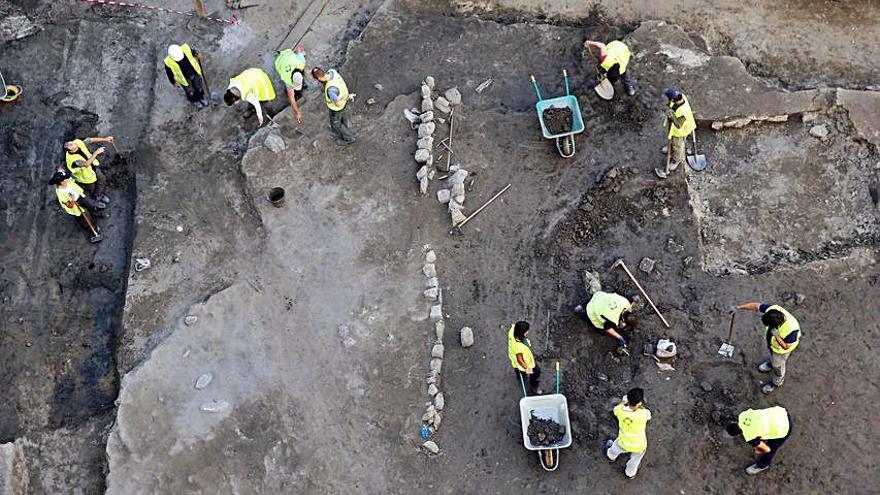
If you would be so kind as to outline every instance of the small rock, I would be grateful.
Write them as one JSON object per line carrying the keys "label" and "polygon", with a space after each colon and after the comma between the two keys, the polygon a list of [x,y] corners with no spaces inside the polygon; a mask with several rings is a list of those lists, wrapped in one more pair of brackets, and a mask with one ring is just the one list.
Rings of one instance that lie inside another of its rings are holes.
{"label": "small rock", "polygon": [[429,180],[427,176],[424,176],[420,181],[420,192],[422,195],[426,195],[427,193],[428,188],[429,184]]}
{"label": "small rock", "polygon": [[434,300],[438,299],[439,289],[435,287],[434,288],[430,288],[425,290],[423,293],[424,297],[428,298],[430,300]]}
{"label": "small rock", "polygon": [[[460,209],[450,208],[450,212],[451,220],[453,226],[457,226],[466,220],[467,217],[462,213]],[[450,202],[450,205],[454,203],[456,202]]]}
{"label": "small rock", "polygon": [[377,83],[377,84],[374,85],[374,88],[378,91],[382,91],[384,88],[382,84]]}
{"label": "small rock", "polygon": [[598,373],[597,378],[601,381],[605,381],[606,383],[609,379],[608,376],[602,373]]}
{"label": "small rock", "polygon": [[138,272],[151,268],[151,263],[150,259],[146,258],[135,258],[135,271]]}
{"label": "small rock", "polygon": [[435,335],[436,339],[438,342],[442,342],[443,340],[445,328],[445,322],[441,321],[437,321],[435,324]]}
{"label": "small rock", "polygon": [[451,108],[449,103],[447,99],[441,96],[436,99],[435,104],[435,108],[439,111],[443,113],[447,114],[451,112]]}
{"label": "small rock", "polygon": [[423,274],[427,277],[429,278],[436,277],[437,273],[436,272],[436,266],[432,263],[426,263],[423,267]]}
{"label": "small rock", "polygon": [[188,315],[184,317],[184,322],[186,326],[190,326],[194,325],[197,321],[197,316],[193,315]]}
{"label": "small rock", "polygon": [[435,176],[436,172],[432,167],[430,171],[429,169],[428,178],[429,180],[433,180]]}
{"label": "small rock", "polygon": [[428,263],[433,263],[435,262],[437,258],[436,253],[432,250],[430,250],[426,252],[425,257],[425,262]]}
{"label": "small rock", "polygon": [[229,407],[229,403],[225,401],[215,399],[200,406],[200,410],[204,412],[215,413],[221,412],[225,410]]}
{"label": "small rock", "polygon": [[454,210],[461,210],[464,208],[462,203],[456,201],[454,197],[448,204],[448,210],[450,213]]}
{"label": "small rock", "polygon": [[424,123],[428,123],[433,121],[434,119],[434,112],[430,110],[427,110],[422,113],[419,117],[421,122]]}
{"label": "small rock", "polygon": [[426,84],[432,91],[435,87],[435,79],[431,76],[427,76],[424,81],[425,86]]}
{"label": "small rock", "polygon": [[444,409],[445,405],[445,399],[443,394],[442,392],[435,395],[434,400],[434,406],[436,411],[441,411]]}
{"label": "small rock", "polygon": [[426,280],[426,287],[429,288],[438,287],[439,285],[439,281],[437,277],[431,277]]}
{"label": "small rock", "polygon": [[176,231],[180,233],[182,233],[184,230],[183,226],[179,225],[177,226],[176,227]]}
{"label": "small rock", "polygon": [[430,319],[435,321],[443,319],[442,308],[442,304],[436,304],[431,307],[430,312]]}
{"label": "small rock", "polygon": [[654,270],[656,262],[652,259],[647,257],[643,257],[639,264],[639,269],[645,273],[650,273]]}
{"label": "small rock", "polygon": [[454,172],[449,178],[449,183],[452,184],[461,183],[462,185],[469,174],[468,170],[460,169],[460,168]]}
{"label": "small rock", "polygon": [[435,124],[432,122],[425,123],[419,124],[418,129],[418,134],[419,138],[422,138],[430,136],[434,133],[435,129]]}
{"label": "small rock", "polygon": [[436,372],[438,374],[441,372],[442,368],[442,359],[434,358],[435,359],[431,359],[430,363],[429,368],[432,372]]}
{"label": "small rock", "polygon": [[691,256],[686,256],[682,261],[683,266],[686,267],[693,261],[693,257]]}
{"label": "small rock", "polygon": [[819,115],[819,113],[815,112],[807,112],[802,115],[801,119],[803,123],[808,123],[813,122],[818,119]]}
{"label": "small rock", "polygon": [[369,106],[375,104],[376,101],[374,97],[373,99],[372,97],[367,99],[366,104]]}
{"label": "small rock", "polygon": [[801,305],[805,301],[806,297],[804,294],[800,293],[796,293],[795,296],[795,304],[797,305]]}
{"label": "small rock", "polygon": [[434,376],[429,376],[426,378],[426,382],[428,385],[437,383],[436,382],[436,377]]}
{"label": "small rock", "polygon": [[457,195],[459,196],[455,196],[454,199],[455,203],[460,204],[458,205],[463,205],[465,201],[465,195]]}
{"label": "small rock", "polygon": [[426,149],[418,149],[415,153],[414,158],[417,163],[427,163],[429,159],[430,155],[430,151]]}
{"label": "small rock", "polygon": [[435,430],[439,429],[440,424],[442,419],[440,414],[439,413],[435,413],[433,420],[433,425],[435,429]]}
{"label": "small rock", "polygon": [[717,121],[713,121],[710,128],[716,131],[723,129],[724,125],[723,126],[723,122]]}
{"label": "small rock", "polygon": [[465,188],[463,183],[453,183],[452,186],[451,190],[451,194],[454,196],[459,196],[465,194]]}
{"label": "small rock", "polygon": [[430,384],[428,387],[428,394],[432,396],[436,395],[439,391],[435,384]]}
{"label": "small rock", "polygon": [[440,449],[439,450],[439,446],[433,441],[429,440],[422,444],[423,448],[424,448],[433,454],[438,454]]}
{"label": "small rock", "polygon": [[205,373],[198,377],[195,383],[195,389],[200,390],[205,389],[211,382],[214,376],[210,373]]}
{"label": "small rock", "polygon": [[417,180],[421,181],[422,178],[426,178],[428,174],[428,170],[427,166],[423,166],[418,169],[416,176]]}
{"label": "small rock", "polygon": [[710,392],[713,390],[713,386],[707,381],[702,381],[700,384],[701,389],[706,392]]}
{"label": "small rock", "polygon": [[278,153],[286,149],[286,144],[281,136],[277,134],[273,133],[267,135],[263,143],[265,147],[274,153]]}
{"label": "small rock", "polygon": [[829,135],[829,131],[823,123],[822,125],[816,125],[812,127],[809,131],[810,135],[819,139],[823,139]]}
{"label": "small rock", "polygon": [[462,347],[466,348],[470,347],[474,345],[474,337],[472,328],[468,327],[462,327],[460,331],[460,342]]}
{"label": "small rock", "polygon": [[444,346],[441,344],[435,344],[432,348],[431,355],[432,353],[432,357],[437,358],[441,358],[441,360],[444,356]]}
{"label": "small rock", "polygon": [[449,101],[452,106],[456,106],[461,104],[462,100],[461,101],[462,96],[460,92],[457,88],[454,87],[449,89],[444,93],[445,99]]}
{"label": "small rock", "polygon": [[421,84],[421,92],[423,99],[426,98],[430,98],[431,94],[431,89],[427,84],[423,84],[422,86]]}
{"label": "small rock", "polygon": [[[422,114],[431,112],[433,120],[433,116],[434,104],[430,98],[423,98],[421,105],[421,110]],[[424,120],[421,122],[425,122]]]}

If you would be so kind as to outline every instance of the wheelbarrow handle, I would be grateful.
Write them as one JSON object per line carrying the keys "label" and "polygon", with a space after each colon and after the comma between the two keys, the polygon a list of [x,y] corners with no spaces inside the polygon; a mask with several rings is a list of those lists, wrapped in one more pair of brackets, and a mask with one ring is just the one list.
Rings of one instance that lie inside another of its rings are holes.
{"label": "wheelbarrow handle", "polygon": [[556,374],[556,394],[559,394],[560,386],[560,366],[558,361],[557,360],[555,364]]}
{"label": "wheelbarrow handle", "polygon": [[530,78],[538,97],[538,100],[541,101],[542,97],[537,84],[536,79],[534,75],[531,75]]}
{"label": "wheelbarrow handle", "polygon": [[567,69],[563,69],[562,72],[564,77],[566,92],[566,96],[570,95],[569,87],[569,83]]}

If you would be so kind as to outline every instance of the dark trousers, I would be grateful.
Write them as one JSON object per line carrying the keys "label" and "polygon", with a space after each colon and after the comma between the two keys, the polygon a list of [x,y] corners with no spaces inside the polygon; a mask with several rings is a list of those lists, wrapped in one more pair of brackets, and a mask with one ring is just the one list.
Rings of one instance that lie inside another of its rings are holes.
{"label": "dark trousers", "polygon": [[[100,232],[100,230],[95,222],[94,217],[90,214],[88,210],[84,210],[79,216],[74,216],[74,218],[78,224],[90,240],[94,235],[90,227],[88,222],[90,221],[96,232]],[[79,199],[78,203],[85,208],[88,208],[83,201],[84,197]]]}
{"label": "dark trousers", "polygon": [[517,380],[519,382],[521,377],[523,381],[520,383],[526,383],[529,389],[530,389],[530,393],[534,393],[539,387],[539,383],[541,372],[541,370],[537,364],[536,364],[531,375],[526,374],[526,373],[515,368],[514,369]]}
{"label": "dark trousers", "polygon": [[188,101],[192,103],[196,103],[205,99],[203,78],[197,75],[191,79],[187,79],[189,86],[184,86],[183,88]]}
{"label": "dark trousers", "polygon": [[[90,184],[81,184],[83,187],[89,194],[92,198],[97,199],[104,195],[106,190],[106,178],[102,171],[99,167],[94,167],[93,169],[96,175],[96,181]],[[87,207],[82,201],[82,199],[88,200],[88,198],[81,198],[80,203]]]}
{"label": "dark trousers", "polygon": [[760,468],[769,467],[774,457],[779,449],[791,435],[793,431],[793,426],[791,417],[789,414],[789,432],[785,437],[778,439],[766,440],[762,441],[770,448],[769,452],[758,457],[755,464]]}
{"label": "dark trousers", "polygon": [[351,143],[356,140],[356,136],[349,128],[348,108],[346,107],[339,111],[330,110],[329,113],[330,127],[340,140]]}
{"label": "dark trousers", "polygon": [[627,89],[634,87],[634,83],[631,77],[632,70],[628,67],[627,71],[621,75],[619,72],[619,65],[615,64],[609,71],[605,72],[605,75],[612,84],[615,84],[618,80],[622,80],[624,87]]}

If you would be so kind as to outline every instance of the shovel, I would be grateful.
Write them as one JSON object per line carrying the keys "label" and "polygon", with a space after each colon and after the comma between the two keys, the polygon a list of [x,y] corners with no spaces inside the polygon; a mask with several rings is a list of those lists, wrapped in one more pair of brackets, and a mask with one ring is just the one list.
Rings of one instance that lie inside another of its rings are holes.
{"label": "shovel", "polygon": [[735,348],[732,343],[732,337],[733,333],[735,316],[736,312],[730,312],[730,318],[729,329],[727,341],[726,343],[722,343],[718,351],[718,355],[729,358],[733,356]]}
{"label": "shovel", "polygon": [[599,83],[593,88],[599,97],[607,101],[609,101],[613,99],[615,93],[613,85],[608,79],[601,74],[596,63],[596,59],[593,54],[591,47],[587,45],[590,56],[594,63],[595,70]]}
{"label": "shovel", "polygon": [[696,137],[696,131],[692,132],[694,150],[693,148],[693,155],[688,155],[686,158],[688,164],[691,169],[696,171],[700,171],[704,170],[707,166],[706,156],[703,154],[698,154],[697,148]]}

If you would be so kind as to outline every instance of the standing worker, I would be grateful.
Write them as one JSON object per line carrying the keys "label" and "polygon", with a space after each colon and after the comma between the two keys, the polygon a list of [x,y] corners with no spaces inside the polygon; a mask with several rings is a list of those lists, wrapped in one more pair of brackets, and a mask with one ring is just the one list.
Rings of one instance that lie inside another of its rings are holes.
{"label": "standing worker", "polygon": [[665,178],[686,161],[686,139],[696,128],[696,122],[688,101],[684,94],[676,86],[665,89],[664,93],[668,100],[668,106],[665,112],[664,127],[669,126],[667,147],[671,145],[672,149],[671,163],[667,162],[666,169],[655,168],[655,173],[661,178]]}
{"label": "standing worker", "polygon": [[767,395],[783,384],[786,372],[786,364],[791,352],[798,346],[801,334],[798,321],[786,310],[778,305],[774,305],[754,303],[747,303],[730,308],[734,311],[739,310],[760,312],[762,322],[764,326],[766,344],[769,351],[769,358],[758,366],[758,370],[764,373],[773,372],[772,380],[763,384],[762,391]]}
{"label": "standing worker", "polygon": [[261,106],[261,102],[268,102],[274,100],[276,96],[270,78],[263,70],[256,68],[249,68],[237,76],[231,79],[227,90],[224,96],[224,100],[227,105],[231,106],[240,100],[246,101],[252,105],[260,126],[264,124],[263,113]]}
{"label": "standing worker", "polygon": [[580,304],[574,308],[575,313],[587,321],[595,332],[601,335],[606,335],[616,340],[619,345],[619,353],[628,354],[626,339],[621,335],[620,330],[624,328],[634,329],[637,324],[637,319],[632,310],[632,303],[624,297],[615,293],[603,292],[597,272],[585,271],[584,278],[588,299],[586,306]]}
{"label": "standing worker", "polygon": [[620,78],[628,95],[633,97],[636,93],[636,89],[629,70],[629,64],[631,56],[631,52],[627,45],[617,39],[607,44],[591,40],[587,40],[584,44],[585,48],[591,46],[600,49],[598,68],[599,67],[599,82],[606,77],[613,86]]}
{"label": "standing worker", "polygon": [[757,410],[749,409],[739,414],[737,423],[730,423],[726,428],[727,433],[733,437],[741,437],[753,447],[753,453],[756,457],[756,462],[746,467],[746,473],[752,475],[759,473],[769,468],[774,457],[779,449],[791,435],[792,427],[792,420],[786,409],[780,406],[770,407],[771,408]]}
{"label": "standing worker", "polygon": [[274,62],[275,68],[281,79],[284,82],[290,107],[294,112],[297,123],[302,123],[302,116],[298,105],[298,101],[302,96],[303,90],[305,89],[304,72],[306,66],[305,51],[301,46],[294,49],[287,49],[279,52]]}
{"label": "standing worker", "polygon": [[107,142],[112,143],[114,139],[111,135],[107,137],[92,137],[65,142],[64,147],[66,151],[66,165],[68,170],[77,183],[81,184],[99,203],[99,207],[103,208],[110,203],[110,198],[105,194],[106,186],[106,178],[102,171],[99,167],[100,163],[97,158],[105,152],[105,147],[99,147],[93,154],[86,145]]}
{"label": "standing worker", "polygon": [[324,85],[325,101],[329,109],[329,113],[330,127],[340,140],[339,144],[346,145],[356,142],[356,136],[349,128],[348,110],[346,108],[347,101],[354,95],[350,95],[346,83],[338,72],[334,69],[330,69],[326,72],[317,67],[312,70],[313,77]]}
{"label": "standing worker", "polygon": [[85,195],[83,189],[72,179],[69,170],[57,170],[48,183],[55,186],[55,192],[58,200],[65,212],[73,216],[81,227],[86,233],[90,242],[95,243],[101,241],[103,237],[100,233],[88,210],[94,211],[96,216],[103,216],[97,204]]}
{"label": "standing worker", "polygon": [[187,44],[180,45],[172,44],[168,48],[164,61],[166,76],[175,89],[182,87],[188,100],[198,108],[204,108],[208,106],[208,102],[206,98],[201,63],[203,59],[201,54]]}
{"label": "standing worker", "polygon": [[535,362],[535,359],[531,349],[531,344],[527,336],[530,326],[528,322],[524,321],[519,321],[509,327],[508,336],[508,353],[511,364],[514,369],[518,380],[523,384],[527,382],[537,395],[541,395],[543,392],[539,387],[539,382],[541,371]]}
{"label": "standing worker", "polygon": [[641,462],[646,452],[647,446],[646,426],[651,417],[651,412],[643,406],[644,391],[640,388],[632,388],[613,409],[613,414],[617,418],[619,430],[617,440],[606,440],[606,455],[612,463],[623,453],[630,453],[625,469],[625,475],[631,479],[636,476]]}

